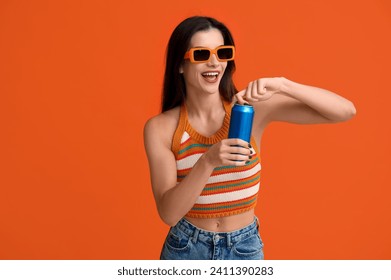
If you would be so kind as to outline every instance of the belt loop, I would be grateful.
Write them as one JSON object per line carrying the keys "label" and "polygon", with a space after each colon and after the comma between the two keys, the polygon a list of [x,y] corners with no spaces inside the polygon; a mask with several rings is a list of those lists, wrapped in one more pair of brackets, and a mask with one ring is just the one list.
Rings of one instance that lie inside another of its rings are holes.
{"label": "belt loop", "polygon": [[231,235],[229,232],[227,235],[227,247],[230,248],[231,248],[232,245],[231,240]]}
{"label": "belt loop", "polygon": [[197,242],[198,237],[199,233],[199,229],[197,227],[194,231],[193,237],[192,238],[192,242],[195,243]]}
{"label": "belt loop", "polygon": [[259,232],[260,222],[259,224],[259,219],[256,217],[255,216],[256,221],[257,229]]}

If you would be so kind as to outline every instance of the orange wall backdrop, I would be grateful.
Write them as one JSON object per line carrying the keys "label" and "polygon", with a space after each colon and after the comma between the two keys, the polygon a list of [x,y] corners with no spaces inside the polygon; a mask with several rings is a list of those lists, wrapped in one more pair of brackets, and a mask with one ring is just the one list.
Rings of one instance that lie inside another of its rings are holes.
{"label": "orange wall backdrop", "polygon": [[54,1],[47,0],[23,1],[2,0],[0,6],[0,112],[1,116],[0,193],[0,259],[157,259],[168,228],[158,217],[150,187],[148,166],[143,146],[143,127],[146,120],[159,112],[166,43],[173,29],[182,19],[196,14],[213,16],[226,23],[234,35],[237,46],[237,71],[234,77],[239,88],[245,87],[249,81],[261,77],[284,76],[295,81],[330,89],[352,100],[359,114],[352,120],[342,124],[305,126],[277,123],[270,126],[264,136],[262,150],[263,167],[262,184],[257,212],[260,219],[266,259],[391,259],[391,127],[390,123],[391,7],[388,0],[340,1],[284,0],[214,1]]}

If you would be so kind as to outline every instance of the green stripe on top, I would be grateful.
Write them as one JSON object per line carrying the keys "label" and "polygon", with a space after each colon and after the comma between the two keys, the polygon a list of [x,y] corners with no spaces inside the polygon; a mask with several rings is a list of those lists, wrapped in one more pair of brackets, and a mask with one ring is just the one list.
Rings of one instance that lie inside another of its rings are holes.
{"label": "green stripe on top", "polygon": [[197,147],[201,147],[206,148],[204,147],[209,147],[212,145],[208,144],[201,144],[195,143],[197,144],[193,144],[186,147],[179,151],[178,154],[181,154],[185,152],[190,149]]}
{"label": "green stripe on top", "polygon": [[254,197],[254,198],[246,202],[244,202],[233,204],[225,205],[214,207],[194,207],[190,210],[197,211],[206,211],[222,209],[232,208],[241,206],[248,205],[254,203],[255,200],[256,202],[257,196]]}
{"label": "green stripe on top", "polygon": [[[226,169],[234,168],[237,167],[233,165],[229,165],[227,166],[223,166],[215,168],[214,171],[218,171]],[[246,164],[246,165],[250,165],[256,162],[257,160],[257,158],[256,158],[252,160],[247,163]]]}

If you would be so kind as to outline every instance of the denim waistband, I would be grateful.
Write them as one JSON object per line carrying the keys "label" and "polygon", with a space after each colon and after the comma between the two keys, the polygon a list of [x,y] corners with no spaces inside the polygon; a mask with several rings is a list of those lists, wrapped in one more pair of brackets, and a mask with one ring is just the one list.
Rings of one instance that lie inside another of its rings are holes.
{"label": "denim waistband", "polygon": [[228,232],[215,232],[209,231],[199,228],[192,224],[184,218],[179,221],[175,227],[192,238],[193,242],[195,242],[198,240],[202,241],[206,243],[215,243],[221,239],[225,239],[229,246],[240,241],[241,240],[251,236],[251,235],[258,234],[259,221],[258,221],[257,217],[254,217],[254,221],[246,227],[234,231]]}

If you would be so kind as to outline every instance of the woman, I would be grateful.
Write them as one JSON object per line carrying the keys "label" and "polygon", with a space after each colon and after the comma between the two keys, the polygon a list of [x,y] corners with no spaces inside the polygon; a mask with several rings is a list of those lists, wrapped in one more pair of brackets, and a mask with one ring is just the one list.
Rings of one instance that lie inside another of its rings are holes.
{"label": "woman", "polygon": [[[186,19],[177,26],[168,43],[162,105],[162,113],[152,118],[146,123],[144,131],[145,147],[149,162],[152,186],[157,208],[161,219],[171,227],[161,253],[161,259],[263,259],[263,244],[258,231],[259,223],[254,214],[260,178],[260,164],[259,149],[263,132],[270,122],[281,121],[301,124],[318,123],[330,123],[348,120],[355,115],[355,107],[351,102],[340,96],[326,90],[296,83],[285,78],[263,78],[250,82],[247,88],[238,92],[231,78],[236,67],[234,61],[235,50],[233,38],[224,24],[212,18],[199,16]],[[236,101],[241,104],[250,103],[254,108],[255,112],[250,143],[237,139],[227,139],[231,108]]]}

